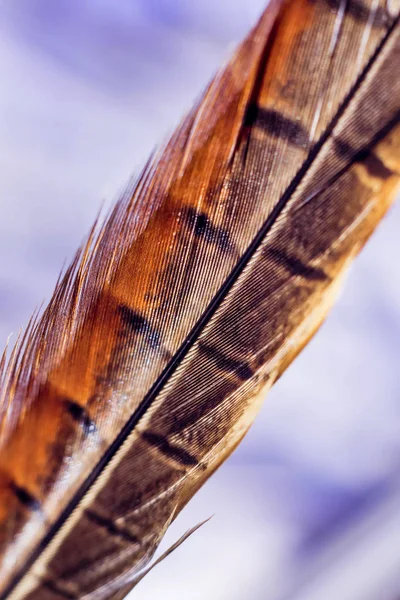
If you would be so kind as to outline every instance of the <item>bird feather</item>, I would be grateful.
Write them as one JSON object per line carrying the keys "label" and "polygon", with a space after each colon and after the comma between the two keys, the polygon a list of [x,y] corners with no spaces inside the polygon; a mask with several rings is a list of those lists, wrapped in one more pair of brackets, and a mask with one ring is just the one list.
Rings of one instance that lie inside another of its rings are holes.
{"label": "bird feather", "polygon": [[394,199],[400,176],[400,81],[393,66],[400,63],[399,0],[271,0],[260,20],[165,146],[157,152],[102,225],[97,223],[57,286],[51,301],[40,316],[35,315],[9,358],[0,362],[0,600],[121,599],[132,588],[171,523],[192,496],[241,441],[250,426],[268,390],[316,331],[337,295],[343,275]]}

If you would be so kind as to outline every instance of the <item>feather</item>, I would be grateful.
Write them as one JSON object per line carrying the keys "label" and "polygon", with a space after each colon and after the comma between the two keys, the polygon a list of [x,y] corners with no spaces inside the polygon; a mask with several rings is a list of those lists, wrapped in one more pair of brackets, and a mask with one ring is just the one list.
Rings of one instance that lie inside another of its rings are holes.
{"label": "feather", "polygon": [[249,428],[267,391],[320,326],[337,294],[343,275],[393,200],[400,179],[400,82],[393,66],[400,63],[399,0],[271,0],[259,22],[166,145],[149,162],[135,185],[127,191],[103,225],[96,224],[40,317],[35,316],[7,362],[1,361],[0,418],[0,600],[119,599],[132,588],[140,570],[147,564],[167,528],[194,493],[236,447]]}

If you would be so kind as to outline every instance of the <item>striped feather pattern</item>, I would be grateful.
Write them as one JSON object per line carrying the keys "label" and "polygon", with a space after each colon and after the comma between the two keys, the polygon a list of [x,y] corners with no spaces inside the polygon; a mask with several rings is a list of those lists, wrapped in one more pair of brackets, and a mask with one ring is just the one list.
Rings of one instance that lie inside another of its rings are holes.
{"label": "striped feather pattern", "polygon": [[259,22],[165,147],[152,158],[133,189],[128,190],[102,227],[96,224],[41,317],[35,318],[7,361],[2,361],[0,453],[0,600],[120,599],[134,586],[136,572],[148,562],[166,529],[192,495],[233,450],[251,425],[265,394],[320,325],[337,294],[343,274],[393,200],[400,178],[400,84],[393,65],[400,64],[399,0],[272,0]]}

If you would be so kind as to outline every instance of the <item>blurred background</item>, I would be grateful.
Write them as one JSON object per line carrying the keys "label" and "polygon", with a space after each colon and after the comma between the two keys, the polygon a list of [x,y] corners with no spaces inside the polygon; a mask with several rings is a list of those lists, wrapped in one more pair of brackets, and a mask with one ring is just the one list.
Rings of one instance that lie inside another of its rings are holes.
{"label": "blurred background", "polygon": [[[260,416],[239,449],[194,498],[168,533],[162,547],[167,548],[187,529],[213,514],[213,518],[147,577],[131,595],[135,600],[397,600],[400,596],[400,396],[399,372],[400,338],[400,282],[398,260],[400,253],[400,205],[392,210],[354,266],[340,300],[325,325],[269,395]],[[0,0],[0,329],[1,344],[26,323],[34,308],[49,298],[62,265],[70,260],[101,206],[113,203],[132,174],[137,174],[151,150],[171,131],[213,74],[258,17],[266,2],[262,0],[37,0]]]}

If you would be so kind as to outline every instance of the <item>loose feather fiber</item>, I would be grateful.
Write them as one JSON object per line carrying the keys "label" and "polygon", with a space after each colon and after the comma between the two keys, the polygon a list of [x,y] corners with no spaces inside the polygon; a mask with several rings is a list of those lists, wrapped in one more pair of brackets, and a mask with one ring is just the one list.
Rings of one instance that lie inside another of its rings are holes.
{"label": "loose feather fiber", "polygon": [[235,448],[251,424],[266,392],[320,325],[336,295],[341,277],[393,200],[400,173],[400,0],[272,0],[259,22],[163,150],[152,158],[136,185],[119,202],[103,226],[95,226],[41,317],[35,317],[9,357],[1,359],[0,548],[0,600],[121,599],[133,587],[139,571],[150,559],[167,527],[206,479]]}

